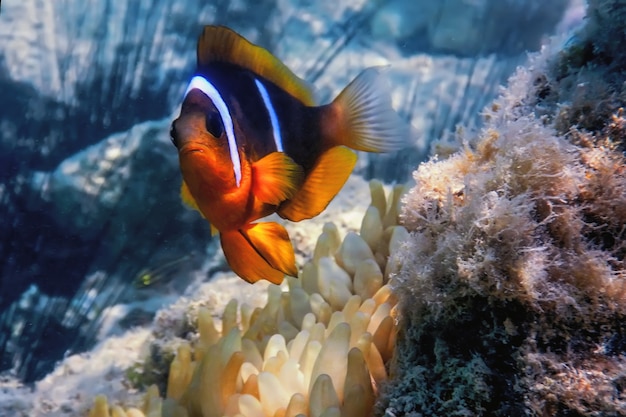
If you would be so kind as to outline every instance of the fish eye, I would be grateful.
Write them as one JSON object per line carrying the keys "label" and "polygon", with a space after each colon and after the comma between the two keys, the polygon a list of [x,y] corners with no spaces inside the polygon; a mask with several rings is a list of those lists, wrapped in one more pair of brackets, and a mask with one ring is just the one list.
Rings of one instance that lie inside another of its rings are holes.
{"label": "fish eye", "polygon": [[215,111],[207,113],[205,120],[206,128],[209,133],[216,138],[220,138],[223,132],[223,127],[221,118],[218,112]]}
{"label": "fish eye", "polygon": [[175,122],[173,122],[171,126],[170,133],[170,138],[172,142],[175,147],[178,147],[177,138],[177,133],[175,127]]}

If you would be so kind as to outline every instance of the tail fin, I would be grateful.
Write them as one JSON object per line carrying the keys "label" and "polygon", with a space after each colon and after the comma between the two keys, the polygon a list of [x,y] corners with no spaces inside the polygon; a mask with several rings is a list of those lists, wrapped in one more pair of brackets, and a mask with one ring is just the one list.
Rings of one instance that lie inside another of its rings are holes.
{"label": "tail fin", "polygon": [[326,119],[330,121],[326,134],[334,145],[344,145],[356,150],[371,152],[391,152],[399,150],[407,145],[410,133],[409,123],[403,120],[392,108],[388,82],[381,75],[382,67],[372,67],[361,72],[337,97],[325,110],[332,114]]}
{"label": "tail fin", "polygon": [[220,235],[222,247],[227,261],[234,272],[246,281],[253,283],[259,280],[264,279],[276,284],[281,284],[285,274],[297,277],[297,270],[294,252],[287,232],[279,223],[268,222],[251,224],[242,229],[230,231],[222,231]]}

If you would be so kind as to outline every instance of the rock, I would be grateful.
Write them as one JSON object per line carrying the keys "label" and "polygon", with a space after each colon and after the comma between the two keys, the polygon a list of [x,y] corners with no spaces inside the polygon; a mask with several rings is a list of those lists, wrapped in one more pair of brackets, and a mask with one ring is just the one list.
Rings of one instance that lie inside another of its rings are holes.
{"label": "rock", "polygon": [[[22,309],[15,307],[0,313],[0,320],[13,329],[11,338],[17,346],[29,337],[25,330],[38,328],[43,316],[46,329],[57,328],[47,336],[46,344],[38,338],[29,342],[31,351],[41,349],[46,366],[22,369],[21,376],[28,380],[43,375],[58,358],[51,354],[50,346],[57,343],[60,354],[67,350],[79,350],[95,341],[95,333],[81,333],[98,321],[98,315],[110,302],[130,297],[134,292],[135,281],[143,269],[151,272],[153,276],[166,278],[175,272],[197,268],[211,239],[208,224],[196,213],[184,207],[178,195],[181,180],[177,165],[177,155],[168,137],[170,120],[139,124],[127,132],[114,135],[70,157],[51,173],[37,172],[23,185],[30,188],[26,211],[21,213],[21,229],[27,236],[38,234],[35,247],[27,241],[17,241],[7,250],[14,260],[12,267],[3,269],[4,293],[11,295],[1,300],[8,306],[29,285],[39,301],[29,303]],[[16,363],[14,355],[27,362],[37,355],[24,356],[19,348],[13,352],[4,352],[2,368],[11,367]],[[185,278],[172,284],[184,288]],[[57,306],[49,312],[44,306],[53,304]],[[20,325],[24,320],[32,323],[26,328]],[[46,224],[47,230],[39,230],[42,224]]]}
{"label": "rock", "polygon": [[[626,140],[625,94],[626,73],[615,63],[626,62],[626,54],[615,49],[625,31],[626,3],[622,0],[589,1],[587,28],[565,44],[556,39],[517,71],[498,99],[486,111],[486,125],[478,134],[465,136],[468,146],[445,159],[425,162],[414,172],[415,186],[405,197],[401,218],[409,233],[397,229],[400,240],[389,245],[394,269],[390,285],[401,299],[397,310],[400,326],[396,354],[389,373],[396,377],[385,385],[379,408],[380,415],[466,415],[619,416],[626,408],[622,393],[626,374],[624,318],[626,314],[625,278],[626,171],[623,145]],[[590,89],[580,119],[559,119],[558,114],[574,104],[566,98],[572,89]],[[616,44],[605,50],[608,33],[615,33]],[[454,393],[442,399],[441,392]]]}
{"label": "rock", "polygon": [[419,33],[424,33],[440,9],[440,5],[436,2],[413,1],[409,2],[404,0],[389,0],[381,6],[373,16],[370,22],[371,30],[373,36],[395,40],[405,39]]}
{"label": "rock", "polygon": [[391,39],[404,45],[405,53],[413,53],[417,50],[449,53],[463,57],[494,53],[513,55],[529,50],[538,50],[543,37],[551,35],[570,4],[570,0],[557,0],[550,2],[538,0],[523,1],[517,0],[479,0],[475,1],[457,0],[446,0],[435,2],[424,0],[411,1],[391,0],[384,3],[372,16],[370,24],[373,35]]}

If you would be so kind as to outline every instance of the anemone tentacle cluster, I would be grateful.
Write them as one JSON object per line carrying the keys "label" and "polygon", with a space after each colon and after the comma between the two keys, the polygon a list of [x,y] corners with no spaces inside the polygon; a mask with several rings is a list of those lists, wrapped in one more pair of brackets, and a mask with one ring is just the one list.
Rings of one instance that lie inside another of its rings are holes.
{"label": "anemone tentacle cluster", "polygon": [[181,343],[170,367],[165,400],[161,398],[155,385],[147,391],[142,408],[109,407],[105,396],[97,397],[90,416],[108,416],[362,416],[371,414],[380,384],[388,378],[386,365],[393,355],[396,335],[395,305],[396,299],[387,283],[389,274],[398,267],[386,261],[389,254],[409,235],[403,227],[397,225],[399,200],[403,187],[396,187],[388,203],[381,183],[373,180],[370,184],[372,202],[363,219],[360,234],[349,232],[342,241],[337,226],[328,222],[319,237],[311,260],[304,265],[299,279],[288,277],[282,285],[269,285],[266,306],[254,309],[231,299],[223,312],[220,332],[208,308],[201,308],[198,313],[196,341]]}

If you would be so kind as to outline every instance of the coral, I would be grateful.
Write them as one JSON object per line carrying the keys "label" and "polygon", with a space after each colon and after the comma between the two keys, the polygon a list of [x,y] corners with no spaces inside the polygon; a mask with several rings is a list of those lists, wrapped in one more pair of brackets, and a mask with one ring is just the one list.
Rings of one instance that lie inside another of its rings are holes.
{"label": "coral", "polygon": [[[463,416],[616,416],[625,414],[626,292],[626,166],[622,148],[626,135],[622,100],[614,92],[589,96],[597,123],[586,124],[561,117],[565,108],[576,104],[566,100],[559,106],[549,103],[552,94],[570,94],[554,83],[557,56],[548,47],[515,74],[501,96],[485,112],[486,126],[473,138],[466,134],[463,149],[442,160],[434,159],[420,166],[414,174],[416,185],[406,196],[401,217],[412,237],[389,259],[400,268],[390,282],[399,298],[399,326],[395,360],[389,372],[394,376],[385,389],[376,410],[392,415]],[[612,88],[624,85],[624,74],[594,74]],[[587,72],[605,64],[592,60],[571,77],[588,77]],[[621,10],[624,2],[591,2],[591,13],[601,4]],[[612,22],[623,29],[623,18]],[[610,94],[611,105],[603,107]]]}
{"label": "coral", "polygon": [[[378,390],[388,376],[386,365],[392,357],[396,335],[394,314],[396,299],[386,281],[397,265],[387,263],[388,252],[395,250],[408,235],[403,227],[397,226],[399,198],[404,187],[396,187],[388,203],[382,184],[373,180],[370,185],[372,202],[363,220],[360,234],[350,232],[342,240],[336,225],[327,223],[318,239],[312,259],[304,265],[299,279],[289,277],[282,286],[271,285],[267,287],[267,302],[264,307],[254,309],[233,299],[222,312],[220,331],[209,309],[200,306],[192,315],[197,318],[197,329],[188,340],[178,341],[177,353],[169,368],[165,400],[159,396],[159,389],[155,384],[149,388],[142,408],[109,407],[105,396],[97,397],[90,416],[156,415],[173,416],[258,415],[361,416],[371,414]],[[181,328],[187,320],[183,319],[170,324],[176,335],[185,333]],[[165,344],[163,357],[175,345]]]}

